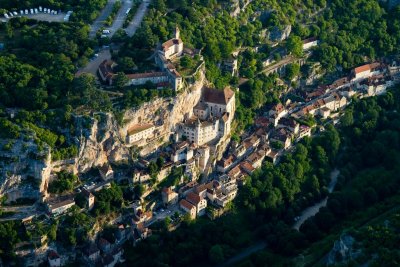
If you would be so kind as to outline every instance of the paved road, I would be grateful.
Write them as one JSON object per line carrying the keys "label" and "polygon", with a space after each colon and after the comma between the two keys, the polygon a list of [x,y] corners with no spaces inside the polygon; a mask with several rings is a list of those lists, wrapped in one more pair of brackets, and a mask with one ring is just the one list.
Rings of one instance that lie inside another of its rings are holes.
{"label": "paved road", "polygon": [[216,266],[219,267],[226,267],[231,266],[236,263],[259,251],[264,249],[266,247],[266,243],[265,242],[261,242],[247,248],[238,254],[226,261],[220,265]]}
{"label": "paved road", "polygon": [[144,0],[139,7],[133,19],[129,25],[125,30],[128,36],[133,36],[143,20],[144,17],[150,3],[150,0]]}
{"label": "paved road", "polygon": [[104,22],[111,13],[114,3],[118,0],[109,0],[105,7],[102,11],[98,18],[95,20],[91,26],[91,29],[89,34],[90,38],[94,38],[96,36],[96,32],[102,27],[104,26]]}
{"label": "paved road", "polygon": [[89,61],[89,63],[83,68],[78,71],[76,75],[78,76],[83,73],[90,73],[96,76],[97,71],[100,64],[102,62],[106,59],[111,59],[111,54],[109,49],[105,49],[101,51],[100,51],[95,59]]}
{"label": "paved road", "polygon": [[114,35],[117,30],[123,27],[123,23],[124,23],[126,17],[126,13],[128,9],[132,7],[133,2],[130,0],[122,0],[122,5],[113,22],[112,26],[107,28],[111,32],[109,35],[110,38]]}
{"label": "paved road", "polygon": [[[305,209],[301,214],[299,219],[293,226],[294,229],[299,230],[300,226],[309,218],[313,216],[318,213],[320,208],[325,207],[327,204],[328,197],[326,197],[326,198],[312,206]],[[329,185],[328,188],[329,193],[332,193],[337,182],[337,179],[340,173],[339,170],[335,169],[335,170],[331,172],[330,177],[331,175],[331,180]]]}

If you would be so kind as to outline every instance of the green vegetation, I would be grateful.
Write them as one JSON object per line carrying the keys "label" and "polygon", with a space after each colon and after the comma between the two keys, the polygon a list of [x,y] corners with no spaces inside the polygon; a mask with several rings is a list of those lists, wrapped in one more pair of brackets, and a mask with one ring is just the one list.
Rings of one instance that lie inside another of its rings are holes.
{"label": "green vegetation", "polygon": [[53,181],[49,184],[48,191],[53,194],[57,193],[57,194],[66,192],[71,191],[72,191],[79,181],[79,180],[78,176],[74,175],[74,174],[63,171],[58,173],[57,174],[57,179]]}
{"label": "green vegetation", "polygon": [[380,57],[399,53],[400,41],[400,6],[387,11],[380,5],[378,1],[370,0],[352,0],[348,1],[334,0],[329,4],[330,8],[326,11],[324,16],[319,16],[317,25],[320,39],[322,40],[322,44],[316,49],[315,59],[321,62],[323,66],[329,70],[334,70],[337,65],[342,65],[346,70],[365,62],[365,57],[373,60]]}
{"label": "green vegetation", "polygon": [[165,89],[159,90],[154,88],[154,85],[149,83],[146,87],[147,88],[140,88],[134,87],[130,88],[126,88],[126,92],[124,95],[124,99],[123,101],[124,107],[137,107],[156,98],[160,97],[164,97],[166,98],[175,96],[175,94],[174,90],[170,89]]}
{"label": "green vegetation", "polygon": [[57,241],[59,241],[65,245],[70,246],[83,245],[85,241],[87,241],[88,237],[88,233],[91,231],[94,224],[94,219],[88,215],[84,213],[80,212],[78,208],[72,208],[70,213],[62,218],[62,220],[59,224],[57,228],[58,229],[56,235]]}
{"label": "green vegetation", "polygon": [[19,137],[20,133],[19,134],[20,129],[19,127],[10,121],[4,118],[0,118],[0,129],[2,129],[2,131],[0,131],[0,137],[3,138],[7,138],[16,139]]}
{"label": "green vegetation", "polygon": [[[340,222],[355,212],[363,210],[398,193],[398,186],[400,182],[397,175],[400,164],[400,150],[398,128],[400,117],[394,110],[400,109],[400,95],[397,90],[379,98],[372,98],[360,101],[354,101],[352,108],[348,111],[354,119],[353,123],[342,128],[342,137],[346,145],[346,151],[342,153],[338,160],[341,167],[341,174],[338,185],[340,190],[332,195],[328,201],[327,209],[305,223],[301,230],[310,236],[311,240],[319,239],[334,226],[336,221]],[[326,224],[326,218],[330,218],[330,223]]]}
{"label": "green vegetation", "polygon": [[93,212],[96,216],[102,215],[106,215],[121,208],[123,203],[123,194],[122,190],[119,186],[114,183],[111,183],[111,187],[109,188],[105,188],[101,190],[97,193],[95,194],[96,200]]}
{"label": "green vegetation", "polygon": [[179,185],[182,177],[184,174],[184,167],[180,166],[182,167],[173,167],[170,174],[169,174],[167,178],[162,181],[158,186],[160,188],[166,187],[175,186]]}
{"label": "green vegetation", "polygon": [[1,222],[0,225],[0,237],[2,241],[1,243],[0,241],[0,256],[1,256],[3,260],[9,260],[15,257],[14,250],[17,243],[26,239],[26,233],[20,222],[14,221],[9,221],[5,222]]}

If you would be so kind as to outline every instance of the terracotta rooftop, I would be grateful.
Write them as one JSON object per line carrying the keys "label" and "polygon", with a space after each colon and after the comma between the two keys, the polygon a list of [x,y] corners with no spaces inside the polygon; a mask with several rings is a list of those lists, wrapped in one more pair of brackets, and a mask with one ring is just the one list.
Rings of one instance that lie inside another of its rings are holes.
{"label": "terracotta rooftop", "polygon": [[213,103],[217,104],[226,105],[232,98],[235,94],[229,87],[227,87],[223,90],[219,90],[205,87],[203,93],[203,98],[205,102]]}
{"label": "terracotta rooftop", "polygon": [[180,206],[181,206],[189,210],[190,210],[196,207],[185,199],[183,199],[179,202]]}
{"label": "terracotta rooftop", "polygon": [[115,63],[114,61],[110,60],[104,60],[99,66],[99,70],[106,79],[109,79],[113,77],[114,75],[114,73],[112,67]]}
{"label": "terracotta rooftop", "polygon": [[361,66],[358,67],[354,69],[355,74],[360,74],[358,73],[364,72],[369,70],[373,70],[380,67],[382,65],[378,62],[373,62],[375,63],[368,64]]}
{"label": "terracotta rooftop", "polygon": [[234,167],[232,170],[231,169],[228,173],[228,177],[229,176],[232,178],[236,178],[239,174],[240,176],[241,171],[239,166]]}
{"label": "terracotta rooftop", "polygon": [[232,155],[230,155],[226,158],[221,159],[218,163],[218,165],[223,167],[225,168],[231,165],[232,165],[235,160],[235,157]]}
{"label": "terracotta rooftop", "polygon": [[255,169],[249,162],[245,161],[241,163],[240,166],[242,168],[247,172],[251,172],[250,173],[254,171]]}
{"label": "terracotta rooftop", "polygon": [[253,164],[262,158],[262,157],[258,152],[254,152],[252,153],[248,156],[246,160],[252,163]]}
{"label": "terracotta rooftop", "polygon": [[200,196],[199,195],[192,192],[189,192],[186,197],[186,200],[193,204],[194,205],[198,205],[201,200],[202,200]]}
{"label": "terracotta rooftop", "polygon": [[175,39],[171,39],[163,43],[162,46],[163,51],[165,51],[169,49],[171,47],[175,45],[178,45],[183,42],[182,41],[181,39],[177,39],[173,38]]}

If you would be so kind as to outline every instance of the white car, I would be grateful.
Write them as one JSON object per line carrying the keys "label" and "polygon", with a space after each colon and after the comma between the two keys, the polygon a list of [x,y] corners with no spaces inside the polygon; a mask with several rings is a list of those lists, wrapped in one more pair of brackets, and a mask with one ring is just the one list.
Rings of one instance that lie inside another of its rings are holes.
{"label": "white car", "polygon": [[9,18],[8,14],[4,14],[4,16],[7,20]]}
{"label": "white car", "polygon": [[40,5],[39,7],[39,12],[42,12],[43,10],[43,9]]}
{"label": "white car", "polygon": [[47,13],[47,8],[44,8],[44,13]]}
{"label": "white car", "polygon": [[19,15],[18,14],[18,13],[14,11],[13,14],[15,16]]}
{"label": "white car", "polygon": [[27,9],[25,11],[25,15],[29,15],[27,14],[29,13]]}

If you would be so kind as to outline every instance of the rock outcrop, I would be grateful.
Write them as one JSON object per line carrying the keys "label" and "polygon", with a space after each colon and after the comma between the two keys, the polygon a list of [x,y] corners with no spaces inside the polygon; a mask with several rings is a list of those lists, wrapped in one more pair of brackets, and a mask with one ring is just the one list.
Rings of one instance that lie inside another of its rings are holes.
{"label": "rock outcrop", "polygon": [[[142,123],[154,123],[166,142],[171,132],[175,130],[176,125],[183,120],[186,116],[190,116],[194,107],[201,97],[201,89],[205,83],[204,70],[201,70],[196,82],[173,98],[165,99],[157,99],[138,108],[126,111],[123,117],[123,126],[119,126],[113,114],[100,112],[87,116],[74,116],[75,135],[70,139],[80,148],[77,157],[70,159],[51,162],[51,149],[46,146],[40,150],[33,141],[24,141],[22,137],[14,142],[8,151],[0,151],[0,180],[0,196],[7,194],[11,201],[23,197],[34,197],[38,198],[47,196],[47,187],[58,171],[65,170],[75,173],[83,173],[107,163],[130,162],[130,151],[125,142],[128,128],[133,124]],[[0,146],[4,147],[9,140],[0,141]],[[30,136],[27,140],[34,140]],[[156,144],[161,145],[162,141]]]}
{"label": "rock outcrop", "polygon": [[100,166],[108,162],[115,163],[120,161],[129,159],[129,152],[124,143],[119,133],[119,127],[115,118],[111,113],[95,113],[91,119],[90,128],[85,128],[87,123],[85,119],[81,117],[77,117],[77,131],[81,132],[78,157],[75,162],[75,168],[77,173],[87,172],[91,167]]}

